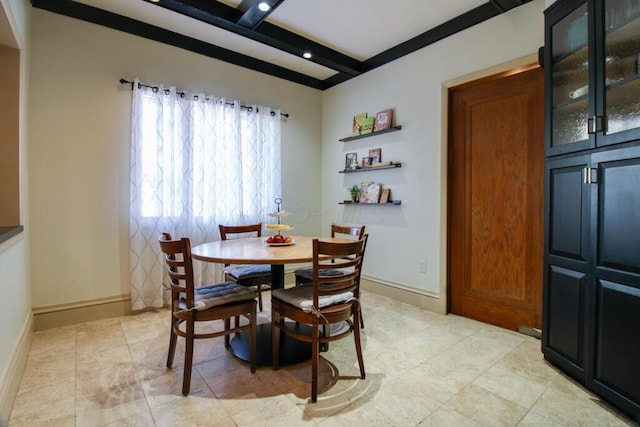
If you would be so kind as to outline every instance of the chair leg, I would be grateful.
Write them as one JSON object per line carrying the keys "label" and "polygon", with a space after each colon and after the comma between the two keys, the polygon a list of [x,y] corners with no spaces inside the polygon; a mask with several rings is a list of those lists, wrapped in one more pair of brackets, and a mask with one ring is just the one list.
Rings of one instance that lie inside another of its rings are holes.
{"label": "chair leg", "polygon": [[[228,351],[230,347],[230,342],[229,333],[226,333],[224,337],[224,338],[225,347]],[[224,318],[224,327],[225,331],[228,331],[230,328],[231,324],[231,320],[230,318],[226,318],[225,320]],[[237,322],[236,325],[237,327]]]}
{"label": "chair leg", "polygon": [[252,310],[250,316],[250,369],[251,373],[255,373],[256,369],[257,338],[257,319],[256,304],[255,299],[252,303]]}
{"label": "chair leg", "polygon": [[[177,338],[177,336],[174,331],[174,321],[173,316],[171,320],[170,340],[168,353],[167,360],[167,365],[166,363],[167,368],[171,368],[173,364],[176,346]],[[177,321],[175,321],[176,323],[176,328],[177,326]]]}
{"label": "chair leg", "polygon": [[258,284],[257,287],[258,297],[259,311],[262,312],[263,310],[262,293],[261,284]]}
{"label": "chair leg", "polygon": [[276,371],[279,367],[279,358],[280,336],[280,328],[279,330],[280,322],[280,313],[274,310],[272,302],[272,314],[271,312],[272,326],[271,330],[272,336],[272,368]]}
{"label": "chair leg", "polygon": [[195,319],[191,318],[186,321],[185,353],[185,359],[183,377],[183,381],[182,394],[185,396],[189,395],[191,378],[193,356],[195,328],[194,321]]}
{"label": "chair leg", "polygon": [[361,375],[360,378],[364,380],[366,375],[365,370],[362,351],[361,344],[360,330],[360,326],[358,320],[354,317],[354,331],[353,331],[356,350],[357,357]]}
{"label": "chair leg", "polygon": [[[324,324],[323,327],[323,336],[325,337],[329,337],[330,335],[331,329],[331,325],[329,324]],[[322,342],[324,343],[320,343],[320,347],[319,348],[320,352],[327,352],[329,349],[329,342]]]}
{"label": "chair leg", "polygon": [[362,312],[361,307],[359,307],[358,312],[359,312],[359,316],[360,324],[361,329],[364,329],[365,326],[364,325],[363,313]]}
{"label": "chair leg", "polygon": [[312,348],[312,369],[311,392],[311,403],[317,403],[318,387],[318,372],[320,343],[319,340],[319,327],[317,323],[314,323],[313,327]]}

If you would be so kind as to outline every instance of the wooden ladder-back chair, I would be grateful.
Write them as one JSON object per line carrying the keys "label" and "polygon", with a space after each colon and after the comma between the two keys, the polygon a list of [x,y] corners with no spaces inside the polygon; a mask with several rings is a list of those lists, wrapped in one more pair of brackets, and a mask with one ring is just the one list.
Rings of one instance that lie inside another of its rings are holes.
{"label": "wooden ladder-back chair", "polygon": [[[355,236],[356,239],[360,239],[364,234],[366,226],[365,225],[359,226],[350,226],[338,225],[334,223],[331,226],[331,238],[340,237],[343,235]],[[312,282],[313,271],[312,268],[302,268],[294,271],[296,286],[303,284]],[[324,274],[340,274],[340,270],[329,270],[324,272]]]}
{"label": "wooden ladder-back chair", "polygon": [[[167,359],[167,367],[172,368],[178,335],[185,338],[185,355],[182,394],[188,396],[190,389],[194,344],[195,339],[209,338],[225,336],[225,347],[229,349],[229,335],[246,329],[250,329],[250,371],[255,373],[256,365],[256,331],[257,327],[256,294],[252,290],[231,282],[195,287],[190,239],[184,238],[174,241],[169,233],[163,233],[159,240],[160,248],[163,253],[171,286],[172,300],[171,328],[169,348]],[[224,330],[210,333],[195,333],[195,322],[224,320]],[[247,316],[250,322],[241,327],[238,319],[232,329],[230,319],[235,316],[237,320],[240,316]],[[179,327],[184,323],[184,330]]]}
{"label": "wooden ladder-back chair", "polygon": [[[331,238],[346,236],[355,236],[358,240],[364,235],[366,226],[365,225],[359,226],[349,226],[332,223],[331,226]],[[294,271],[296,287],[302,284],[307,284],[312,282],[313,270],[312,268],[302,268]],[[323,272],[323,274],[330,275],[341,274],[341,271],[337,269],[330,269]],[[361,328],[364,328],[364,323],[362,311],[360,311],[360,322]]]}
{"label": "wooden ladder-back chair", "polygon": [[[271,289],[271,266],[267,264],[258,264],[254,265],[225,265],[225,280],[231,281],[243,286],[256,288],[258,295],[258,300],[259,310],[263,311],[262,292]],[[235,235],[235,238],[248,237],[262,237],[262,223],[256,224],[231,226],[223,225],[219,225],[221,240],[227,240],[230,236]]]}
{"label": "wooden ladder-back chair", "polygon": [[[360,240],[351,242],[332,242],[313,239],[313,276],[312,283],[291,288],[272,290],[272,358],[274,370],[279,368],[280,335],[286,334],[297,340],[312,343],[312,363],[311,402],[316,402],[318,394],[318,369],[320,348],[321,344],[341,339],[353,332],[357,358],[360,370],[360,378],[365,379],[365,371],[361,345],[359,316],[360,306],[358,298],[361,271],[368,235],[364,235]],[[349,327],[335,335],[327,336],[321,332],[321,327],[346,322]],[[311,335],[306,335],[298,328],[286,328],[285,317],[297,323],[310,325],[312,330]],[[322,274],[327,270],[339,268],[342,273],[333,275]]]}

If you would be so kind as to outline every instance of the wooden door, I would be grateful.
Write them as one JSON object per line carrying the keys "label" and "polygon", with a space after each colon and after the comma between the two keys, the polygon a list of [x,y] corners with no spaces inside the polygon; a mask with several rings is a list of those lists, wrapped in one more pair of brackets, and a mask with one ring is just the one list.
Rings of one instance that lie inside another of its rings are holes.
{"label": "wooden door", "polygon": [[450,92],[449,132],[448,237],[448,299],[450,312],[514,330],[522,326],[541,328],[544,205],[543,70],[536,66],[521,72],[498,75],[454,88]]}

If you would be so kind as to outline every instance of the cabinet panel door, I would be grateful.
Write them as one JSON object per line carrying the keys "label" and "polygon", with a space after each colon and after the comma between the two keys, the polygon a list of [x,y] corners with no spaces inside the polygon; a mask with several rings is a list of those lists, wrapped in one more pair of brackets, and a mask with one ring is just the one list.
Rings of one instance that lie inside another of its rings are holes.
{"label": "cabinet panel door", "polygon": [[587,285],[587,279],[585,273],[571,270],[557,266],[550,265],[546,271],[545,304],[544,316],[545,324],[543,330],[543,350],[546,358],[560,365],[574,376],[583,380],[584,356],[585,343],[584,318],[585,314],[584,310]]}
{"label": "cabinet panel door", "polygon": [[597,236],[594,248],[597,254],[596,261],[598,276],[606,276],[608,271],[639,277],[640,273],[640,146],[619,150],[597,153],[592,156],[592,164],[598,171],[597,195],[594,199],[592,215],[595,219],[592,230],[592,235]]}
{"label": "cabinet panel door", "polygon": [[545,78],[547,129],[547,156],[582,150],[595,145],[595,135],[589,135],[587,126],[589,118],[594,110],[594,101],[590,84],[591,69],[590,65],[592,49],[589,45],[590,26],[593,25],[586,1],[566,1],[557,3],[552,12],[546,16],[547,24],[545,57]]}
{"label": "cabinet panel door", "polygon": [[547,247],[546,253],[554,257],[553,263],[557,263],[559,257],[573,264],[566,264],[574,269],[581,269],[574,262],[584,265],[587,260],[589,247],[586,238],[589,214],[588,205],[589,190],[584,182],[585,169],[588,165],[589,156],[577,156],[548,162],[546,175],[547,181],[546,208],[547,218]]}
{"label": "cabinet panel door", "polygon": [[604,75],[599,74],[597,80],[599,85],[604,84],[604,88],[598,87],[598,93],[603,95],[602,102],[598,102],[598,109],[596,114],[603,117],[604,121],[603,134],[597,136],[597,145],[616,143],[637,138],[640,133],[640,104],[638,100],[640,93],[640,2],[627,0],[604,0],[603,4],[604,12],[600,23],[605,25],[601,31],[604,39],[603,47],[604,53],[595,55],[598,59],[597,70],[604,69]]}
{"label": "cabinet panel door", "polygon": [[594,363],[595,367],[594,378],[592,386],[597,388],[599,392],[606,393],[608,398],[616,402],[637,416],[640,412],[640,370],[638,366],[640,359],[640,340],[637,335],[640,330],[640,287],[627,285],[603,280],[598,280],[597,284],[595,353]]}

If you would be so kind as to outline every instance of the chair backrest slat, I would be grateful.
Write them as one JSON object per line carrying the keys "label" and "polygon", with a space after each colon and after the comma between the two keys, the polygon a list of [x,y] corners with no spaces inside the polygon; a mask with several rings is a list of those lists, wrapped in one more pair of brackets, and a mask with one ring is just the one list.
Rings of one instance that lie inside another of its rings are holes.
{"label": "chair backrest slat", "polygon": [[[235,238],[250,237],[262,237],[262,223],[255,223],[257,224],[240,225],[236,225],[232,226],[219,224],[219,228],[221,240],[227,240],[230,236],[234,236]],[[239,235],[243,234],[243,236]]]}
{"label": "chair backrest slat", "polygon": [[190,240],[186,237],[179,240],[173,240],[171,234],[164,232],[159,240],[161,250],[164,254],[167,274],[171,283],[172,299],[175,303],[183,297],[188,307],[193,307],[195,290]]}
{"label": "chair backrest slat", "polygon": [[[314,305],[318,307],[318,299],[322,296],[333,295],[351,291],[357,297],[359,295],[360,276],[368,235],[364,234],[360,240],[349,242],[329,242],[316,239],[313,240],[313,291]],[[323,275],[323,271],[337,268],[344,271],[342,274]],[[336,260],[334,264],[318,258],[323,257],[328,256]]]}
{"label": "chair backrest slat", "polygon": [[359,226],[350,226],[340,225],[333,223],[331,226],[331,237],[341,237],[337,234],[346,235],[356,236],[360,240],[364,234],[366,226],[365,225]]}

